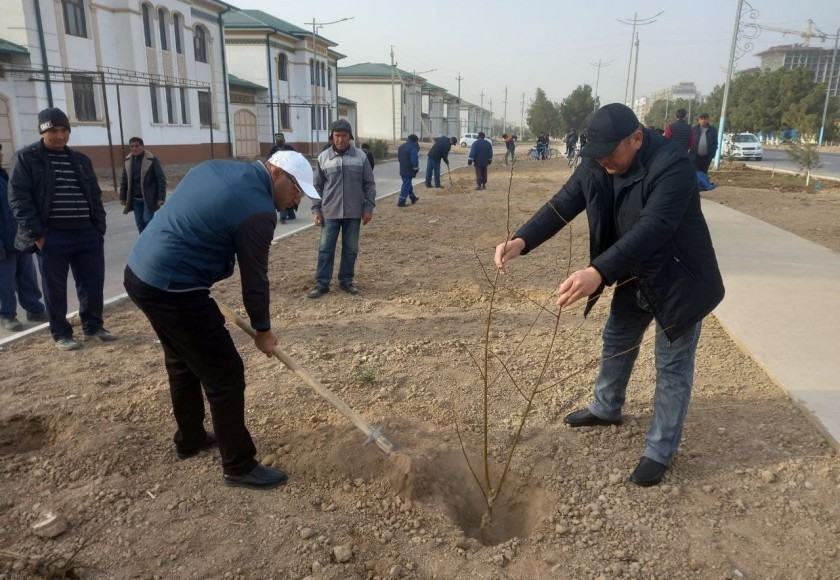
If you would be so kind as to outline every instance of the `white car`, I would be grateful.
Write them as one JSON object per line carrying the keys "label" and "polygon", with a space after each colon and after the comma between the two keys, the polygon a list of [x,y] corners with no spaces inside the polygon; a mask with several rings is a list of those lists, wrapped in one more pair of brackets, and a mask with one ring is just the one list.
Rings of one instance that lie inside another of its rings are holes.
{"label": "white car", "polygon": [[736,160],[743,160],[752,159],[760,161],[763,157],[763,148],[758,138],[753,133],[740,133],[734,135],[728,134],[724,137],[723,146],[723,152],[725,157],[730,157]]}
{"label": "white car", "polygon": [[[478,133],[466,133],[461,137],[460,142],[460,147],[471,147],[473,143],[478,139]],[[488,137],[484,137],[489,143],[490,141],[491,146],[493,145],[492,140]]]}

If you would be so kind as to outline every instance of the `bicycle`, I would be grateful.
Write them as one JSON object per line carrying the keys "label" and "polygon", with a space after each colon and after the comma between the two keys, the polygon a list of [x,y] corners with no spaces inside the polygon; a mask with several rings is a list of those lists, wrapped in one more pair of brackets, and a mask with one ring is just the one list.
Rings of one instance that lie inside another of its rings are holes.
{"label": "bicycle", "polygon": [[571,156],[567,157],[568,161],[568,166],[574,170],[581,163],[582,159],[580,155],[580,147],[575,147],[572,152]]}

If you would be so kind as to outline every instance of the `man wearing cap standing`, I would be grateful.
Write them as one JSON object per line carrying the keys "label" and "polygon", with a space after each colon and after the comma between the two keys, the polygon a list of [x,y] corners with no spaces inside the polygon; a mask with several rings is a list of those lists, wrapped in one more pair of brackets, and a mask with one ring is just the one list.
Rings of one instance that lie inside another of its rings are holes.
{"label": "man wearing cap standing", "polygon": [[[152,220],[131,251],[125,271],[125,287],[130,298],[148,318],[163,347],[174,417],[177,425],[174,441],[178,459],[187,459],[218,443],[226,485],[265,489],[284,484],[287,478],[284,472],[261,465],[255,459],[256,450],[244,419],[245,367],[225,326],[224,318],[209,292],[213,283],[231,276],[238,261],[244,306],[256,335],[254,344],[269,357],[278,341],[271,329],[269,306],[268,256],[278,212],[300,201],[301,193],[317,200],[310,163],[297,152],[279,151],[266,162],[245,163],[222,160],[207,161],[192,169]],[[214,431],[206,431],[202,386],[209,404]]]}
{"label": "man wearing cap standing", "polygon": [[565,422],[572,427],[619,425],[628,382],[645,330],[653,320],[656,324],[655,344],[656,378],[653,418],[645,439],[644,454],[629,479],[638,486],[658,485],[678,448],[693,385],[695,355],[703,318],[723,299],[724,289],[709,231],[701,211],[694,167],[682,148],[641,126],[630,108],[616,102],[598,109],[587,130],[588,143],[581,151],[583,163],[564,186],[526,224],[496,248],[495,263],[503,274],[509,260],[532,250],[558,232],[577,215],[586,210],[590,232],[590,266],[573,273],[559,285],[557,305],[562,309],[587,296],[586,316],[605,287],[615,285],[609,316],[603,334],[603,352],[590,407],[566,415]]}
{"label": "man wearing cap standing", "polygon": [[72,269],[79,301],[79,313],[85,342],[95,339],[110,341],[117,338],[103,327],[104,257],[104,236],[106,228],[106,217],[99,186],[89,157],[67,147],[71,131],[68,117],[59,108],[47,108],[38,113],[38,125],[42,139],[18,152],[10,185],[9,202],[18,224],[15,247],[22,252],[37,252],[51,335],[60,350],[78,350],[82,345],[74,340],[72,327],[66,319],[68,270]]}
{"label": "man wearing cap standing", "polygon": [[698,119],[698,124],[693,127],[693,145],[691,151],[697,171],[707,174],[711,162],[714,158],[718,147],[718,138],[717,129],[709,124],[709,113],[702,113]]}
{"label": "man wearing cap standing", "polygon": [[314,177],[314,186],[323,199],[312,203],[312,212],[315,225],[322,227],[319,244],[315,287],[307,294],[311,298],[318,298],[329,292],[329,286],[333,274],[335,250],[339,233],[342,237],[341,260],[338,275],[339,288],[352,295],[360,294],[354,283],[355,264],[359,249],[360,226],[370,222],[375,204],[376,192],[373,171],[364,152],[349,143],[353,138],[351,126],[346,120],[340,119],[332,123],[329,134],[334,144],[319,154]]}

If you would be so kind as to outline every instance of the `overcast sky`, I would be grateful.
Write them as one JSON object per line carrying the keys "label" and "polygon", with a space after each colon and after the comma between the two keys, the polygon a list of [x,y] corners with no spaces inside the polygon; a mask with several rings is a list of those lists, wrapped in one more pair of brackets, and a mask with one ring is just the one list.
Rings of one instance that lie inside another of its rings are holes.
{"label": "overcast sky", "polygon": [[[238,8],[259,9],[310,31],[312,22],[325,23],[349,17],[354,19],[322,27],[318,33],[336,43],[335,50],[347,56],[339,61],[339,67],[366,62],[389,63],[391,46],[400,69],[421,74],[431,82],[457,95],[459,74],[461,97],[476,104],[483,104],[501,118],[506,85],[508,89],[507,118],[517,118],[525,92],[526,109],[538,86],[553,100],[559,102],[580,84],[596,85],[597,61],[610,64],[601,68],[598,90],[602,103],[623,101],[627,84],[632,26],[617,21],[651,17],[664,10],[653,23],[637,27],[640,45],[635,96],[639,97],[682,81],[693,81],[704,95],[725,80],[738,0],[675,1],[659,0],[578,0],[504,1],[424,0],[409,2],[401,0],[228,0]],[[834,35],[840,25],[840,0],[751,0],[751,5],[759,12],[756,21],[745,16],[742,21],[798,31],[807,31],[809,18],[824,32]],[[801,36],[761,30],[752,50],[737,61],[736,68],[749,68],[760,64],[755,54],[771,46],[804,42]],[[826,43],[811,38],[811,45],[833,49],[833,39]]]}

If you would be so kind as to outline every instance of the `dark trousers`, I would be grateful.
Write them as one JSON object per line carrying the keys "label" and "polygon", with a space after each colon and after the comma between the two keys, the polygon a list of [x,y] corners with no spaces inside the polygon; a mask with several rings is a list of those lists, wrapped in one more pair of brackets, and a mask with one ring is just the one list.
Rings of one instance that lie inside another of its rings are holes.
{"label": "dark trousers", "polygon": [[487,181],[488,170],[488,166],[479,167],[476,163],[475,168],[476,181],[477,185],[485,185]]}
{"label": "dark trousers", "polygon": [[712,160],[712,156],[705,155],[707,156],[695,155],[694,158],[696,170],[704,173],[708,173],[708,169]]}
{"label": "dark trousers", "polygon": [[213,427],[217,438],[224,474],[241,476],[256,467],[256,449],[245,423],[244,394],[245,388],[244,365],[224,324],[224,318],[206,289],[184,292],[167,292],[144,283],[126,266],[124,284],[128,295],[149,320],[163,347],[166,369],[168,374],[173,411],[178,429],[174,437],[175,446],[180,450],[194,450],[203,442],[206,435],[204,424],[205,413],[202,386],[209,404]]}
{"label": "dark trousers", "polygon": [[96,334],[103,327],[104,249],[104,237],[100,231],[92,227],[82,230],[69,230],[51,229],[46,231],[43,248],[37,253],[42,282],[43,294],[49,321],[50,331],[53,339],[72,338],[73,330],[67,319],[67,287],[68,271],[72,271],[79,303],[79,314],[84,334],[91,335]]}

